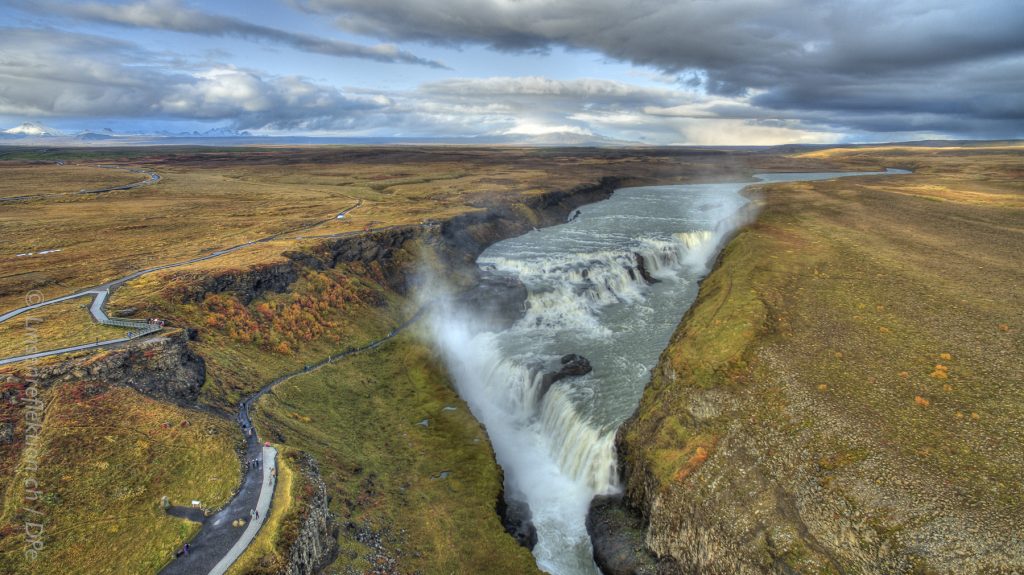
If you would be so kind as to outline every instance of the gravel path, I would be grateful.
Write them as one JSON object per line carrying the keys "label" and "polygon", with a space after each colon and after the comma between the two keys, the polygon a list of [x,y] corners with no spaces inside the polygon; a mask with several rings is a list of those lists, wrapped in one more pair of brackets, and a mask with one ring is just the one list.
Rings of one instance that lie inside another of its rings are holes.
{"label": "gravel path", "polygon": [[[47,300],[13,310],[0,315],[0,323],[29,311],[71,299],[90,295],[94,298],[89,310],[96,322],[116,325],[133,330],[125,337],[62,348],[0,359],[0,365],[61,354],[75,351],[116,346],[131,340],[148,335],[159,330],[146,328],[144,323],[130,320],[111,320],[105,313],[103,309],[110,294],[125,283],[152,272],[184,266],[220,257],[259,243],[264,243],[294,232],[312,228],[327,222],[342,218],[350,212],[363,204],[360,199],[356,204],[340,212],[335,216],[287,230],[258,239],[215,251],[205,255],[179,262],[170,263],[139,270],[116,280],[67,295]],[[358,231],[339,235],[354,235],[365,232]],[[156,180],[159,180],[159,175],[152,173]]]}
{"label": "gravel path", "polygon": [[213,575],[223,575],[248,547],[254,539],[268,516],[276,486],[276,449],[266,445],[263,449],[262,461],[268,462],[263,468],[262,485],[256,507],[258,514],[254,520],[250,521],[239,539],[214,567],[208,574]]}
{"label": "gravel path", "polygon": [[[247,462],[259,459],[261,463],[258,468],[250,464],[245,467],[242,484],[234,496],[224,508],[209,517],[201,518],[202,527],[199,532],[189,543],[191,547],[189,555],[179,555],[161,571],[161,575],[195,575],[205,573],[223,573],[236,560],[252,541],[269,512],[275,484],[268,480],[276,466],[276,450],[272,447],[261,445],[258,434],[251,432],[252,424],[249,414],[250,405],[265,391],[261,390],[242,403],[237,420],[247,441],[243,459]],[[247,521],[245,529],[233,526],[233,522],[239,519]],[[252,509],[258,510],[259,519],[250,522]],[[186,515],[180,511],[172,515]],[[221,570],[215,570],[227,561]]]}

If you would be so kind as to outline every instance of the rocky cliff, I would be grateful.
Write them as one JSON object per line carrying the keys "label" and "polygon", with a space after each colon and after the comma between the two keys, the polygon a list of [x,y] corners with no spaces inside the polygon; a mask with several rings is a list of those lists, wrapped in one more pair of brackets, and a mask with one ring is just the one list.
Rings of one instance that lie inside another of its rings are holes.
{"label": "rocky cliff", "polygon": [[267,293],[282,293],[299,278],[302,268],[321,270],[345,263],[358,263],[377,266],[380,271],[381,279],[392,290],[404,294],[410,258],[403,249],[408,242],[421,236],[429,228],[418,226],[396,226],[373,231],[326,239],[310,249],[284,251],[278,261],[252,265],[245,268],[199,273],[188,271],[168,273],[168,282],[176,286],[174,292],[166,294],[181,303],[200,302],[206,295],[227,292],[235,293],[244,305]]}
{"label": "rocky cliff", "polygon": [[337,551],[337,527],[334,515],[329,511],[329,498],[325,484],[320,476],[319,469],[312,457],[304,454],[299,457],[299,469],[301,476],[300,492],[302,496],[301,503],[302,507],[298,512],[298,531],[287,552],[287,564],[281,572],[285,575],[313,575],[332,560]]}
{"label": "rocky cliff", "polygon": [[88,379],[114,385],[131,387],[149,396],[182,404],[189,404],[195,401],[205,380],[205,361],[190,349],[186,331],[177,330],[164,335],[146,338],[121,347],[88,355],[59,356],[58,360],[50,360],[33,365],[29,374],[24,367],[15,364],[5,369],[6,377],[13,382],[30,378],[45,388],[64,382],[79,381]]}
{"label": "rocky cliff", "polygon": [[488,246],[497,241],[524,233],[534,228],[562,222],[579,206],[609,197],[622,182],[621,178],[605,177],[592,184],[583,184],[569,190],[558,190],[539,193],[512,200],[496,200],[474,210],[439,222],[396,226],[325,239],[313,248],[285,251],[280,260],[239,269],[199,274],[189,271],[171,272],[169,282],[177,287],[167,295],[183,303],[201,301],[207,294],[229,292],[236,294],[245,305],[267,292],[282,293],[299,278],[302,267],[320,270],[343,264],[358,263],[372,268],[384,286],[402,295],[413,286],[417,264],[417,252],[425,245],[432,246],[450,271],[468,278],[467,286],[476,281],[474,259]]}
{"label": "rocky cliff", "polygon": [[517,236],[535,228],[564,222],[575,209],[583,205],[608,198],[619,187],[623,186],[623,179],[615,177],[603,177],[597,183],[580,185],[570,190],[551,191],[526,197],[517,202],[497,202],[482,209],[454,217],[441,224],[441,236],[445,244],[449,262],[453,268],[461,268],[472,265],[478,255],[490,245],[499,240]]}
{"label": "rocky cliff", "polygon": [[[991,233],[991,222],[1019,221],[1020,212],[951,201],[933,202],[914,197],[916,174],[901,181],[799,183],[772,188],[759,218],[731,241],[659,360],[635,416],[618,431],[616,447],[626,488],[624,507],[596,501],[591,515],[605,526],[592,532],[598,557],[616,557],[616,547],[607,543],[608,524],[613,534],[642,526],[644,547],[658,559],[658,574],[868,573],[872,574],[1024,574],[1024,506],[1020,384],[1024,379],[1024,363],[1019,361],[1019,330],[1004,317],[1021,309],[1021,237]],[[937,245],[946,245],[949,230],[956,230],[962,261],[943,252],[942,270],[936,270]],[[929,181],[938,188],[950,185],[946,176]],[[863,226],[865,214],[872,214],[870,231]],[[988,258],[984,268],[976,263],[980,253]]]}

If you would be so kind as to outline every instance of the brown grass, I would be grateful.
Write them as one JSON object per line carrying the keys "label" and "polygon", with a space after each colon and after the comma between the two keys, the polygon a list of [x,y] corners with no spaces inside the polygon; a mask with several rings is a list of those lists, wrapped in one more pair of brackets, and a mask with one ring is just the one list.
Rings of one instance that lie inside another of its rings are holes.
{"label": "brown grass", "polygon": [[0,324],[0,357],[6,357],[46,350],[72,346],[96,341],[123,337],[128,330],[99,324],[93,320],[88,310],[92,300],[90,295],[32,310]]}
{"label": "brown grass", "polygon": [[[762,216],[728,245],[720,267],[704,281],[699,298],[667,349],[643,398],[637,419],[625,429],[631,469],[660,471],[656,485],[670,490],[673,469],[661,465],[660,450],[695,432],[724,434],[732,448],[759,455],[753,463],[729,458],[717,462],[717,474],[755,469],[798,497],[801,489],[829,488],[800,505],[819,506],[836,498],[858,510],[883,536],[906,529],[906,537],[949,542],[965,535],[948,532],[937,518],[989,532],[1011,533],[1022,528],[1017,510],[1024,504],[1024,491],[1016,478],[1024,474],[1024,462],[1017,438],[1024,436],[1023,363],[1019,361],[1021,312],[1024,308],[1020,255],[1024,250],[1024,151],[1019,147],[957,149],[861,149],[818,152],[804,156],[915,169],[914,175],[775,185],[762,190]],[[727,415],[686,425],[689,401],[711,390],[731,398]],[[870,453],[871,465],[851,465],[844,471],[817,470],[804,464],[808,454],[816,460]],[[681,498],[700,506],[689,494],[708,488],[714,477],[691,472]],[[807,548],[772,551],[793,554],[795,569],[805,564]],[[897,508],[877,506],[882,500],[899,502]],[[729,510],[715,511],[728,523]],[[933,517],[919,510],[940,508]],[[797,462],[786,454],[803,453]],[[935,190],[946,190],[939,202]]]}
{"label": "brown grass", "polygon": [[[88,164],[68,164],[61,166],[51,163],[41,163],[6,161],[0,161],[0,198],[18,196],[77,192],[81,190],[93,190],[123,185],[143,180],[147,176],[123,171],[96,167]],[[6,208],[14,204],[0,203]]]}
{"label": "brown grass", "polygon": [[237,431],[231,421],[149,399],[129,388],[109,388],[87,380],[55,387],[45,394],[47,407],[42,437],[43,453],[38,471],[33,476],[46,496],[40,504],[44,514],[45,546],[36,563],[24,561],[22,529],[25,515],[16,511],[22,506],[23,492],[17,488],[27,476],[25,470],[6,484],[0,526],[5,536],[0,540],[0,572],[16,574],[53,573],[91,575],[101,573],[155,573],[197,529],[199,525],[168,516],[159,509],[160,498],[166,494],[174,504],[182,504],[201,494],[205,504],[216,507],[227,501],[240,476],[234,449]]}

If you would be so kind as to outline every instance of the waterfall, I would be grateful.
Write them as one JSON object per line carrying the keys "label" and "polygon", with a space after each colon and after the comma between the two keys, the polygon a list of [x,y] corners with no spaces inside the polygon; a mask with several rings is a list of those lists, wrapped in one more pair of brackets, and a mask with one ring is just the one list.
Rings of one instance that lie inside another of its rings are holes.
{"label": "waterfall", "polygon": [[[612,198],[575,211],[565,223],[491,245],[477,260],[482,274],[526,286],[525,314],[514,325],[490,332],[484,319],[449,298],[423,294],[440,305],[433,306],[428,322],[431,340],[442,356],[458,390],[478,420],[485,425],[505,477],[505,494],[529,505],[538,540],[533,552],[541,569],[560,575],[598,575],[584,521],[592,496],[619,491],[614,445],[615,430],[635,409],[653,368],[680,320],[696,296],[698,283],[729,235],[753,216],[755,206],[739,195],[743,182],[631,188],[616,191]],[[592,360],[593,372],[552,382],[544,374],[558,369],[564,354],[580,354]],[[772,174],[757,177],[767,181],[826,179],[836,174]]]}
{"label": "waterfall", "polygon": [[[507,493],[514,493],[529,503],[539,538],[535,553],[541,566],[554,572],[595,573],[589,554],[589,541],[583,524],[588,503],[594,495],[615,493],[620,490],[614,446],[616,426],[595,420],[589,407],[592,391],[586,384],[590,375],[559,381],[544,392],[544,374],[557,367],[559,354],[577,351],[571,348],[548,354],[541,349],[524,349],[510,353],[507,345],[509,338],[566,332],[599,340],[610,335],[609,327],[602,325],[602,309],[621,304],[642,305],[651,287],[644,274],[656,282],[673,281],[687,265],[688,254],[708,244],[713,232],[702,231],[639,239],[626,248],[577,251],[539,257],[510,257],[498,254],[481,256],[477,262],[484,273],[516,278],[527,287],[526,315],[502,334],[482,330],[472,311],[447,298],[433,308],[429,322],[432,340],[441,353],[461,396],[467,401],[476,417],[485,424],[505,475]],[[567,556],[565,548],[581,550]]]}

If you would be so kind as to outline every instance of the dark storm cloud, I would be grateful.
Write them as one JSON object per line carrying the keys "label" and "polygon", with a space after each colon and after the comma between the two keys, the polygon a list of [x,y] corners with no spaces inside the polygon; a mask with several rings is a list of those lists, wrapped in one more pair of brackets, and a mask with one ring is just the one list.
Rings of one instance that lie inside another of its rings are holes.
{"label": "dark storm cloud", "polygon": [[176,0],[145,0],[127,3],[107,4],[96,2],[72,4],[47,0],[16,0],[8,3],[19,8],[47,15],[69,17],[81,20],[129,27],[167,30],[209,36],[232,36],[288,46],[301,51],[338,57],[360,58],[382,62],[412,64],[445,69],[442,63],[420,57],[389,44],[369,46],[297,33],[251,23],[240,19],[196,10]]}
{"label": "dark storm cloud", "polygon": [[984,136],[997,126],[1000,135],[1022,134],[1021,111],[1024,106],[1024,9],[1019,0],[889,0],[883,1],[737,0],[732,2],[643,0],[351,0],[291,0],[305,11],[332,17],[342,29],[392,40],[419,40],[444,45],[480,44],[507,51],[544,51],[556,46],[598,51],[613,58],[674,73],[702,70],[702,86],[711,94],[749,98],[753,106],[792,118],[811,120],[831,111],[830,124],[878,131],[880,119],[889,122],[881,132],[920,131],[922,126],[947,127],[950,135]]}

